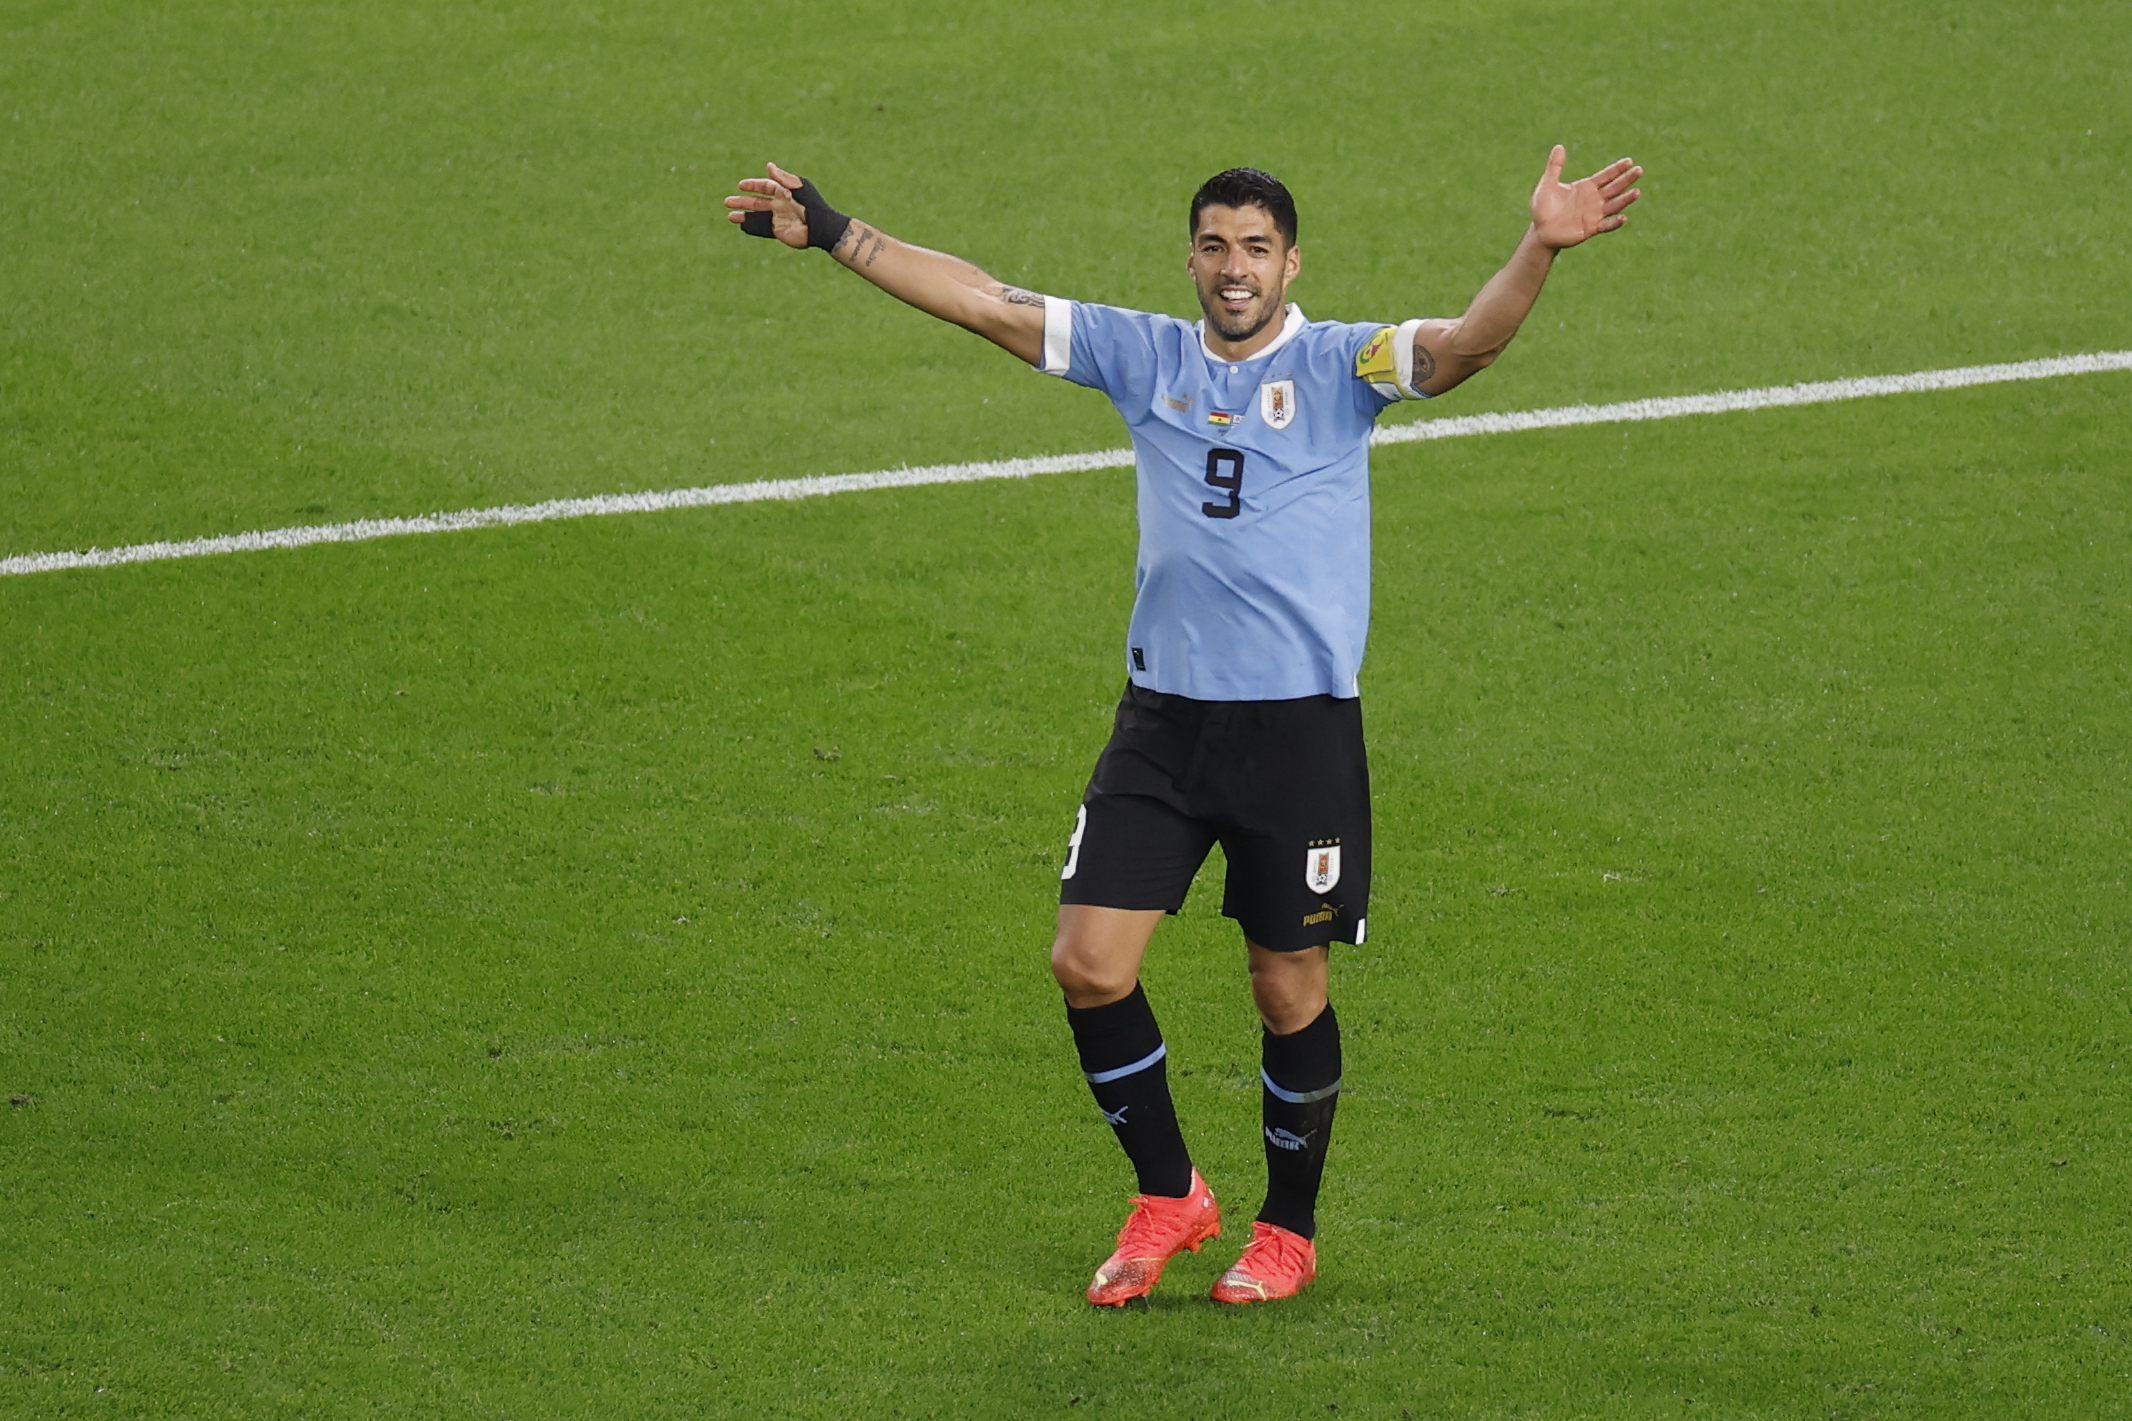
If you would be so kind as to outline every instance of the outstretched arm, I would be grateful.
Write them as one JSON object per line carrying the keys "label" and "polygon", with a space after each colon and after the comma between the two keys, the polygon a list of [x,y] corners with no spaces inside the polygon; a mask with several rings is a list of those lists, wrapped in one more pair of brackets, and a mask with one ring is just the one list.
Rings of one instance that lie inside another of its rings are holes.
{"label": "outstretched arm", "polygon": [[1433,396],[1449,390],[1494,362],[1514,337],[1536,301],[1557,252],[1625,225],[1624,211],[1641,195],[1635,184],[1644,171],[1627,157],[1574,184],[1560,181],[1567,150],[1556,145],[1531,202],[1531,225],[1508,263],[1484,285],[1461,318],[1423,322],[1414,338],[1413,386]]}
{"label": "outstretched arm", "polygon": [[[975,265],[957,257],[904,243],[855,218],[831,250],[834,259],[890,294],[927,313],[981,335],[1031,365],[1039,363],[1042,354],[1045,314],[1043,297],[997,281]],[[741,194],[725,198],[731,222],[744,224],[751,213],[768,213],[774,238],[791,247],[809,246],[808,211],[795,196],[804,181],[773,163],[767,166],[768,177],[741,180]]]}

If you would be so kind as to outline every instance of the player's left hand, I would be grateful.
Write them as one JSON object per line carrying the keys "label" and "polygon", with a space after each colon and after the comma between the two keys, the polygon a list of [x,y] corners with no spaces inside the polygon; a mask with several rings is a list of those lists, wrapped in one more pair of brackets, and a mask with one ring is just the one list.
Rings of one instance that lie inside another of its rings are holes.
{"label": "player's left hand", "polygon": [[1597,235],[1616,230],[1627,222],[1623,212],[1640,197],[1640,190],[1634,186],[1644,171],[1626,156],[1591,176],[1569,184],[1560,180],[1566,160],[1566,148],[1558,144],[1552,149],[1545,174],[1534,191],[1530,208],[1535,236],[1547,246],[1556,250],[1575,246]]}

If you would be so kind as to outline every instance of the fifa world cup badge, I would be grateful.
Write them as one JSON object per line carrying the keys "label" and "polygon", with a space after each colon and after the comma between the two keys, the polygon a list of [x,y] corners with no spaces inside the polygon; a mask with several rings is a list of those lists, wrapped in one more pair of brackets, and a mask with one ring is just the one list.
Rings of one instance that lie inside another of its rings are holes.
{"label": "fifa world cup badge", "polygon": [[1341,871],[1341,849],[1337,840],[1312,844],[1306,851],[1305,883],[1313,893],[1324,893],[1338,884]]}
{"label": "fifa world cup badge", "polygon": [[1290,378],[1267,383],[1261,386],[1261,414],[1263,422],[1271,429],[1285,429],[1292,421],[1296,411],[1296,397],[1294,381]]}

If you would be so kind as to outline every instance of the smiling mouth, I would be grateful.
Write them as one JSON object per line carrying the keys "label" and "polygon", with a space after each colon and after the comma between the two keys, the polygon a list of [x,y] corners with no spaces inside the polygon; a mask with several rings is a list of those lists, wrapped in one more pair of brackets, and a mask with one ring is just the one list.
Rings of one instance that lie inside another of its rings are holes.
{"label": "smiling mouth", "polygon": [[1249,279],[1242,281],[1223,281],[1206,291],[1202,298],[1209,323],[1228,341],[1247,340],[1266,327],[1278,312],[1266,302],[1266,293]]}

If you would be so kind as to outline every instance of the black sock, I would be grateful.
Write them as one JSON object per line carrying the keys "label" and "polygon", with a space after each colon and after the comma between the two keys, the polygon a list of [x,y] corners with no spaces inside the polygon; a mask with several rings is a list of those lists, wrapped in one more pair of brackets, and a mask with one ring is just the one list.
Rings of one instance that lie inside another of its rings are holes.
{"label": "black sock", "polygon": [[1289,1035],[1262,1034],[1262,1114],[1268,1171],[1268,1193],[1258,1218],[1310,1239],[1315,1236],[1315,1208],[1338,1100],[1342,1069],[1338,1021],[1330,1004],[1311,1024]]}
{"label": "black sock", "polygon": [[1132,993],[1119,1001],[1094,1008],[1066,1009],[1083,1069],[1096,1100],[1136,1169],[1140,1193],[1179,1198],[1190,1193],[1192,1168],[1168,1089],[1165,1062],[1166,1048],[1144,991],[1137,983]]}

